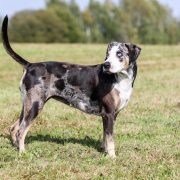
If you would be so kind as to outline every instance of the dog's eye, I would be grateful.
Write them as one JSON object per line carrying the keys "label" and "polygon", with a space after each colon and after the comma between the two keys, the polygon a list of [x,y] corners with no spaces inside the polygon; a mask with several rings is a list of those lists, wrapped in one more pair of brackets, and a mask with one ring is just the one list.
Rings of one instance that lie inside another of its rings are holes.
{"label": "dog's eye", "polygon": [[108,52],[106,55],[107,59],[109,56]]}
{"label": "dog's eye", "polygon": [[117,55],[118,57],[122,57],[122,53],[120,52],[118,52]]}

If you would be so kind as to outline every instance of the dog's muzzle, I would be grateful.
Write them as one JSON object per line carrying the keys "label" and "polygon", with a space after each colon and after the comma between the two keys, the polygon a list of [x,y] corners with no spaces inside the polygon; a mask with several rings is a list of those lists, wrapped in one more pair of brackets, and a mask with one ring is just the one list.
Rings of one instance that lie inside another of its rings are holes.
{"label": "dog's muzzle", "polygon": [[111,66],[110,62],[105,62],[103,65],[105,71],[108,71],[109,70]]}

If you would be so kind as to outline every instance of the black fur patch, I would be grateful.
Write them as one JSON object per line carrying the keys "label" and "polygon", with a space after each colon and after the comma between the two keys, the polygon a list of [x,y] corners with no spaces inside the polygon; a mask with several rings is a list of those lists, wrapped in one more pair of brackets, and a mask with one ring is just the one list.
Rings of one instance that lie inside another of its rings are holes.
{"label": "black fur patch", "polygon": [[56,81],[55,82],[55,86],[58,90],[62,91],[65,87],[65,85],[64,80],[60,79]]}
{"label": "black fur patch", "polygon": [[67,64],[66,63],[54,62],[47,62],[46,64],[46,68],[47,72],[54,75],[55,77],[60,78],[66,73],[67,69],[62,66]]}
{"label": "black fur patch", "polygon": [[23,84],[25,85],[26,89],[26,91],[28,91],[36,85],[40,83],[39,80],[40,77],[45,75],[45,65],[42,63],[33,63],[35,64],[31,64],[27,67],[25,76],[23,80]]}

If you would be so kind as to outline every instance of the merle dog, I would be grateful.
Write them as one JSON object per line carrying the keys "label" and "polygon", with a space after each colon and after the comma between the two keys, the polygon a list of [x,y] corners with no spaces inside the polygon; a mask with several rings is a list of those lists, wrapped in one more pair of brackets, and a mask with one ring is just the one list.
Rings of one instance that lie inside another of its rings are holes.
{"label": "merle dog", "polygon": [[7,15],[4,19],[2,27],[2,39],[4,47],[9,55],[23,67],[23,76],[20,82],[20,86],[19,87],[21,92],[23,104],[21,114],[18,120],[11,126],[10,131],[13,143],[15,145],[19,148],[20,153],[24,151],[24,143],[25,137],[30,127],[41,110],[47,101],[52,98],[64,103],[67,105],[77,108],[89,114],[102,116],[103,126],[103,138],[102,147],[109,156],[115,157],[115,150],[113,132],[115,120],[117,115],[127,104],[130,98],[132,92],[134,80],[136,79],[137,67],[136,61],[140,53],[141,48],[135,45],[128,43],[121,43],[115,42],[108,45],[106,54],[105,63],[91,66],[86,66],[61,62],[55,62],[51,61],[47,62],[31,63],[27,61],[13,51],[9,43],[7,31],[8,21]]}

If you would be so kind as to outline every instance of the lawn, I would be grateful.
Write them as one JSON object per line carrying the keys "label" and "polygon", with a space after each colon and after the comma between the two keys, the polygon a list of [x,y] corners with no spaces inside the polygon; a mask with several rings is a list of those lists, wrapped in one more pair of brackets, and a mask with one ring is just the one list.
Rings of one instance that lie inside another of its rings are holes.
{"label": "lawn", "polygon": [[[28,132],[25,144],[26,152],[19,155],[17,148],[12,146],[9,132],[9,128],[19,117],[22,105],[19,87],[19,83],[22,76],[22,67],[11,58],[5,51],[2,45],[0,45],[0,134],[0,179],[83,179],[107,179],[111,180],[122,179],[167,179],[180,180],[180,46],[156,46],[142,45],[142,52],[138,60],[138,74],[134,85],[134,89],[129,103],[125,109],[119,113],[115,126],[115,134],[116,158],[112,159],[105,155],[100,148],[102,137],[102,121],[100,117],[88,115],[80,111],[67,106],[54,100],[49,101]],[[19,54],[27,60],[31,62],[46,61],[59,61],[75,63],[87,65],[101,63],[105,60],[106,45],[63,44],[12,44],[13,49]]]}

